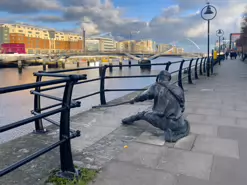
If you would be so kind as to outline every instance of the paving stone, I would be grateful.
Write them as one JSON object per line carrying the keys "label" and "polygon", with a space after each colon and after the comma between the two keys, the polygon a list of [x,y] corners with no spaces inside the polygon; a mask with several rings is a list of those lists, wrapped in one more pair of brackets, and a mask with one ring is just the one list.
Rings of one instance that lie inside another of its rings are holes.
{"label": "paving stone", "polygon": [[[243,128],[247,128],[247,119],[245,118],[239,119],[241,118],[237,119],[236,126],[239,127]],[[246,114],[247,114],[247,113],[246,112]]]}
{"label": "paving stone", "polygon": [[154,135],[153,133],[149,132],[145,131],[147,132],[143,132],[136,140],[136,142],[138,142],[148,144],[159,145],[161,146],[165,144],[164,135],[164,131],[161,136],[160,134],[158,135]]}
{"label": "paving stone", "polygon": [[236,140],[217,138],[215,138],[204,136],[198,136],[196,139],[194,146],[193,151],[209,153],[215,155],[230,157],[237,158],[238,160],[239,156],[239,152],[238,143]]}
{"label": "paving stone", "polygon": [[157,169],[161,169],[177,174],[182,174],[193,177],[196,177],[200,179],[204,179],[208,180],[209,178],[210,173],[213,160],[213,155],[193,152],[175,149],[168,148],[167,152],[162,157],[158,164]]}
{"label": "paving stone", "polygon": [[195,114],[210,115],[208,116],[213,115],[220,115],[221,111],[220,113],[220,110],[212,109],[199,108],[195,109],[194,115]]}
{"label": "paving stone", "polygon": [[247,106],[243,105],[235,105],[235,110],[238,111],[247,111]]}
{"label": "paving stone", "polygon": [[233,105],[222,106],[222,104],[202,102],[198,103],[199,102],[186,102],[186,107],[195,108],[201,107],[202,108],[214,109],[219,110],[223,109],[230,110],[234,110],[235,108],[235,106]]}
{"label": "paving stone", "polygon": [[246,166],[247,164],[247,149],[246,145],[247,137],[247,129],[243,128],[229,127],[224,126],[220,126],[219,129],[219,137],[230,139],[237,140],[239,145],[239,151],[240,159],[244,164],[246,161]]}
{"label": "paving stone", "polygon": [[134,164],[143,165],[143,166],[155,168],[156,167],[161,156],[166,150],[166,147],[156,146],[152,145],[148,145],[139,143],[131,143],[129,147],[124,150],[117,158],[117,160],[127,162],[133,163]]}
{"label": "paving stone", "polygon": [[194,142],[196,138],[196,135],[192,134],[188,135],[188,136],[183,138],[176,142],[176,145],[175,143],[174,148],[176,148],[190,151],[192,149]]}
{"label": "paving stone", "polygon": [[187,118],[187,119],[189,122],[198,123],[203,123],[203,119],[204,121],[206,117],[205,115],[189,114]]}
{"label": "paving stone", "polygon": [[97,178],[95,183],[91,183],[94,185],[152,185],[173,185],[177,182],[174,176],[168,173],[161,171],[151,169],[141,168],[141,167],[121,162],[116,162],[114,161],[104,168],[102,173],[99,174]]}
{"label": "paving stone", "polygon": [[191,129],[191,133],[202,135],[215,136],[217,136],[218,128],[217,126],[202,124],[197,124],[191,123],[190,125]]}
{"label": "paving stone", "polygon": [[237,118],[230,117],[214,116],[205,116],[205,119],[201,122],[208,124],[213,125],[234,126],[236,124]]}
{"label": "paving stone", "polygon": [[72,144],[72,148],[75,148],[75,150],[80,151],[84,150],[83,149],[91,144],[92,144],[99,140],[110,133],[116,128],[112,127],[104,127],[96,126],[92,126],[88,128],[83,128],[85,129],[81,130],[81,136],[72,140],[71,142]]}
{"label": "paving stone", "polygon": [[211,176],[210,177],[211,180],[215,182],[219,183],[223,185],[245,185],[247,181],[247,174],[246,176],[247,167],[246,163],[242,163],[240,160],[231,158],[215,156],[214,159]]}
{"label": "paving stone", "polygon": [[183,175],[179,175],[177,178],[177,184],[175,185],[220,185],[220,184],[207,180],[197,179],[199,178],[190,177]]}
{"label": "paving stone", "polygon": [[238,118],[247,118],[247,112],[245,111],[241,111],[237,110],[239,111],[229,110],[221,110],[221,115],[224,116]]}

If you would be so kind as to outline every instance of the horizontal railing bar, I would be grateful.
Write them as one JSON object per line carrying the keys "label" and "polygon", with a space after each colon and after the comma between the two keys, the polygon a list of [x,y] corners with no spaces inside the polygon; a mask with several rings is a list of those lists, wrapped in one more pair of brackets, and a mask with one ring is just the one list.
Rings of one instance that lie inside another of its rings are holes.
{"label": "horizontal railing bar", "polygon": [[142,88],[144,89],[105,89],[106,92],[110,92],[113,91],[111,92],[116,91],[143,91],[148,89],[146,88]]}
{"label": "horizontal railing bar", "polygon": [[[58,127],[60,127],[60,124],[57,122],[49,118],[42,118],[45,120],[53,124]],[[41,114],[34,111],[31,111],[32,114],[36,115],[40,115]],[[73,133],[77,130],[70,128],[70,132]]]}
{"label": "horizontal railing bar", "polygon": [[52,74],[57,73],[70,72],[74,71],[87,70],[93,69],[97,69],[101,66],[95,66],[93,67],[86,67],[80,68],[70,69],[64,70],[50,71],[45,72],[48,73],[54,73]]}
{"label": "horizontal railing bar", "polygon": [[[60,88],[65,87],[65,85],[62,85],[58,86],[45,88],[40,90],[40,92],[51,90],[52,90]],[[96,78],[94,79],[86,80],[77,82],[75,85],[85,83],[96,81],[101,79],[100,78]]]}
{"label": "horizontal railing bar", "polygon": [[10,124],[0,127],[0,133],[4,132],[9,130],[26,124],[36,120],[39,119],[49,116],[53,115],[62,111],[68,108],[66,107],[62,107],[54,110],[48,111],[50,112],[43,113],[39,115],[27,118]]}
{"label": "horizontal railing bar", "polygon": [[105,76],[105,79],[109,79],[120,78],[135,78],[150,77],[157,77],[157,75],[133,75],[131,76]]}
{"label": "horizontal railing bar", "polygon": [[64,87],[67,85],[59,85],[61,86],[47,87],[49,88],[40,89],[40,92],[52,90]]}
{"label": "horizontal railing bar", "polygon": [[[57,126],[58,127],[60,127],[60,124],[57,122],[49,118],[42,118],[45,120]],[[41,114],[34,111],[32,111],[30,112],[34,115],[39,115]]]}
{"label": "horizontal railing bar", "polygon": [[100,78],[96,78],[87,80],[84,81],[80,81],[75,84],[75,85],[85,83],[96,81],[102,79]]}
{"label": "horizontal railing bar", "polygon": [[52,108],[62,105],[62,103],[58,103],[56,104],[42,108],[38,111],[42,111]]}
{"label": "horizontal railing bar", "polygon": [[9,173],[14,170],[31,161],[46,153],[59,146],[63,143],[67,141],[67,139],[62,139],[64,140],[61,140],[43,149],[42,149],[35,153],[21,160],[0,171],[0,177]]}
{"label": "horizontal railing bar", "polygon": [[[137,67],[140,66],[138,67],[143,66],[155,66],[166,65],[169,63],[152,63],[154,64],[151,63],[149,64],[134,64],[130,65],[126,64],[120,65],[110,65],[110,67],[129,67],[129,66],[133,67]],[[109,67],[109,65],[105,65],[108,67]]]}
{"label": "horizontal railing bar", "polygon": [[73,99],[73,100],[77,100],[85,98],[96,95],[100,93],[100,91],[96,92],[86,95]]}
{"label": "horizontal railing bar", "polygon": [[181,70],[177,70],[172,72],[170,73],[173,74],[180,71]]}
{"label": "horizontal railing bar", "polygon": [[[42,72],[37,72],[33,73],[34,75],[35,76],[40,76],[55,77],[64,77],[62,78],[66,77],[65,78],[70,76],[71,75],[61,74],[52,73]],[[83,75],[80,75],[82,79],[86,79],[87,77],[87,75],[85,74],[81,74]]]}
{"label": "horizontal railing bar", "polygon": [[183,76],[182,79],[184,79],[188,77],[190,75],[185,75],[187,76]]}
{"label": "horizontal railing bar", "polygon": [[19,91],[21,90],[25,90],[33,88],[45,86],[58,84],[60,83],[64,83],[70,80],[69,76],[68,78],[59,79],[46,81],[40,82],[38,82],[26,84],[14,86],[12,86],[0,88],[0,94],[8,93],[13,92]]}
{"label": "horizontal railing bar", "polygon": [[51,99],[62,102],[64,100],[61,98],[50,95],[44,94],[33,90],[29,92],[32,94],[33,94],[43,97]]}

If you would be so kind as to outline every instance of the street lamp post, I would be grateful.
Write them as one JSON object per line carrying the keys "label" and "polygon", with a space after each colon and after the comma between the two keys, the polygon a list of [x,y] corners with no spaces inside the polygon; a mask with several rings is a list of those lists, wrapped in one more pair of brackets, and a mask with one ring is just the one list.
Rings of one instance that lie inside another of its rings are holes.
{"label": "street lamp post", "polygon": [[206,6],[201,10],[201,17],[208,22],[208,50],[207,67],[207,75],[209,78],[210,74],[210,57],[209,59],[210,51],[210,20],[214,19],[216,17],[217,13],[217,11],[215,7],[211,5],[210,5],[209,1]]}
{"label": "street lamp post", "polygon": [[224,34],[224,31],[221,29],[220,29],[216,31],[216,34],[219,38],[219,49],[218,50],[220,56],[221,48],[221,38]]}

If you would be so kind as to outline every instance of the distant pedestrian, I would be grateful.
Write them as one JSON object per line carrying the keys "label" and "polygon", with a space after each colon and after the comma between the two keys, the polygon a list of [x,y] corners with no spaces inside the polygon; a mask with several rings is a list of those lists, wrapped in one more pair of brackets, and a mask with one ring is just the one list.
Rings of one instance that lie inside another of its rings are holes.
{"label": "distant pedestrian", "polygon": [[225,54],[226,59],[228,59],[229,54],[228,50]]}

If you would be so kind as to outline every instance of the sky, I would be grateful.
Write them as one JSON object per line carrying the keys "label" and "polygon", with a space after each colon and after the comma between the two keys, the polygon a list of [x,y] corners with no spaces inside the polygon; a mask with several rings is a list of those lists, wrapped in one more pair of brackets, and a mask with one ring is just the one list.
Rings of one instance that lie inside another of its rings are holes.
{"label": "sky", "polygon": [[[131,37],[136,40],[143,39],[151,39],[159,43],[171,43],[184,48],[188,51],[199,52],[205,52],[207,47],[207,22],[201,18],[200,11],[206,4],[206,0],[17,0],[0,0],[0,23],[24,23],[42,27],[55,29],[63,31],[69,31],[81,33],[81,28],[85,28],[86,36],[95,35],[110,32],[118,40],[129,39],[131,31],[133,33]],[[244,11],[247,4],[246,0],[211,0],[210,3],[216,7],[217,11],[217,15],[210,23],[210,45],[212,48],[217,39],[216,34],[216,30],[223,29],[225,39],[229,39],[229,33],[240,33],[240,28],[241,16]],[[198,45],[200,49],[194,45],[191,41]],[[133,31],[141,31],[137,34]]]}

